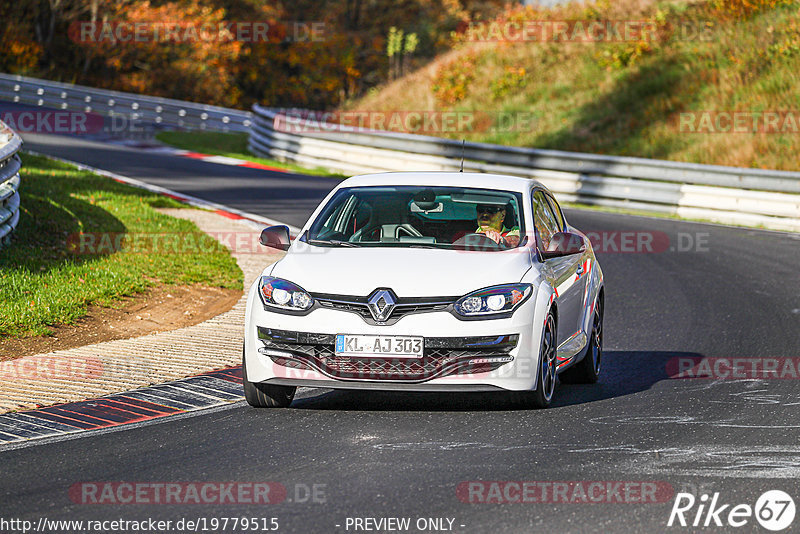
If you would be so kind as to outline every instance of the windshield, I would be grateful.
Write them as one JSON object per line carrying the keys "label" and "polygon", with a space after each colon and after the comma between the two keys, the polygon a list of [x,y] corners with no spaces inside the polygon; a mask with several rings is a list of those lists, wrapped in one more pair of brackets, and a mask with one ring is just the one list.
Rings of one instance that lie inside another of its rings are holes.
{"label": "windshield", "polygon": [[520,236],[524,235],[521,193],[483,189],[452,187],[406,186],[344,188],[336,193],[312,224],[305,239],[312,245],[335,246],[412,247],[470,249],[490,251],[514,248],[520,245]]}

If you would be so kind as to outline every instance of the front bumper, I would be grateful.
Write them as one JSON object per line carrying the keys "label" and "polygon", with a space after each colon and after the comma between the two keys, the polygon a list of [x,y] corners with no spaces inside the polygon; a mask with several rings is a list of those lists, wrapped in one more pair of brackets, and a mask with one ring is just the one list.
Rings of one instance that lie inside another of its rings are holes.
{"label": "front bumper", "polygon": [[[370,325],[355,313],[330,309],[316,309],[305,316],[287,315],[266,310],[252,287],[248,300],[245,336],[245,355],[248,379],[253,382],[270,382],[276,384],[335,388],[431,391],[526,390],[534,388],[541,332],[538,327],[536,298],[530,298],[518,308],[511,317],[477,321],[461,321],[445,310],[407,315],[392,325]],[[336,334],[400,335],[425,337],[424,356],[420,359],[363,358],[335,356],[334,343]]]}
{"label": "front bumper", "polygon": [[263,346],[258,348],[259,354],[269,357],[275,364],[292,369],[313,370],[333,379],[344,380],[378,380],[386,382],[419,383],[443,376],[488,373],[514,360],[509,353],[518,345],[519,335],[504,335],[489,337],[428,337],[424,339],[423,358],[357,357],[335,355],[334,349],[335,335],[276,330],[258,326],[258,337]]}

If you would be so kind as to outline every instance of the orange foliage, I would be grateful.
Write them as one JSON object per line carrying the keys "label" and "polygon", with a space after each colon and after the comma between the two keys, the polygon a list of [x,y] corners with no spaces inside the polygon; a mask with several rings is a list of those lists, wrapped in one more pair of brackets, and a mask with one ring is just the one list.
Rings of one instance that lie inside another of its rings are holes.
{"label": "orange foliage", "polygon": [[[172,96],[179,94],[187,100],[224,105],[238,104],[239,96],[232,70],[241,50],[242,43],[234,40],[226,41],[199,38],[195,39],[186,33],[187,39],[169,41],[153,37],[116,42],[110,39],[102,39],[84,44],[98,60],[102,61],[108,70],[118,73],[114,81],[114,88],[126,91],[143,92],[159,96]],[[200,27],[204,24],[214,26],[225,22],[225,10],[209,8],[196,0],[174,2],[154,6],[149,2],[139,2],[127,8],[112,11],[107,18],[114,23],[123,22],[150,23],[176,23],[186,28]]]}
{"label": "orange foliage", "polygon": [[441,106],[449,106],[457,103],[465,98],[474,79],[475,71],[475,66],[477,59],[475,55],[471,53],[463,57],[460,57],[452,61],[441,66],[437,72],[432,88],[434,95]]}
{"label": "orange foliage", "polygon": [[[255,102],[282,107],[333,108],[388,79],[388,59],[385,52],[387,33],[392,26],[419,36],[419,46],[407,65],[412,69],[450,47],[449,34],[466,20],[491,18],[501,10],[506,0],[326,0],[276,0],[268,2],[248,0],[16,0],[0,3],[0,19],[13,22],[0,25],[0,67],[5,71],[113,89],[243,108]],[[117,27],[122,23],[175,23],[181,27],[250,22],[270,23],[269,39],[217,40],[173,40],[156,39],[128,40],[76,38],[78,25],[90,22],[100,28]],[[292,34],[292,27],[275,21],[296,21],[322,24],[324,39],[304,39]]]}
{"label": "orange foliage", "polygon": [[743,19],[766,9],[773,9],[780,6],[793,4],[797,0],[712,0],[711,5],[716,12],[724,17],[729,17],[739,19]]}

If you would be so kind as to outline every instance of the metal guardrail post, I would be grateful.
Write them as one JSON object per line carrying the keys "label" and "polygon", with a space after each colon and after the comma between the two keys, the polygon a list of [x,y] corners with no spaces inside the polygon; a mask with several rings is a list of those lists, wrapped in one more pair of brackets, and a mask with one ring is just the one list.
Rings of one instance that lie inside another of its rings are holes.
{"label": "metal guardrail post", "polygon": [[0,248],[10,242],[11,236],[19,221],[20,200],[19,189],[21,179],[19,173],[21,162],[18,153],[22,145],[22,139],[4,123],[0,122]]}
{"label": "metal guardrail post", "polygon": [[0,73],[0,100],[50,108],[97,114],[106,117],[116,117],[128,125],[136,123],[160,126],[219,131],[246,132],[251,128],[252,113],[234,109],[124,92],[106,90],[27,77]]}

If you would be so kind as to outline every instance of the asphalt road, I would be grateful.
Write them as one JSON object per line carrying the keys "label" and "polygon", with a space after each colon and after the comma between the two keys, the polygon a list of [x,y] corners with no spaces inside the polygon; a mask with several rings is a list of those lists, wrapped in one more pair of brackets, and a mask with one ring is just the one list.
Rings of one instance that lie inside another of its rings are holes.
{"label": "asphalt road", "polygon": [[75,137],[35,134],[23,134],[26,149],[56,156],[117,173],[186,194],[207,199],[252,213],[261,214],[270,213],[269,217],[296,226],[301,226],[325,194],[338,183],[338,179],[261,170],[211,163],[136,149],[120,144],[113,144]]}
{"label": "asphalt road", "polygon": [[[254,410],[240,403],[228,409],[51,443],[0,452],[0,486],[3,518],[84,520],[277,517],[282,532],[354,532],[352,518],[409,517],[413,533],[418,518],[451,518],[453,532],[628,532],[699,531],[695,528],[666,527],[675,496],[658,503],[539,503],[483,504],[461,502],[455,489],[465,481],[645,481],[669,485],[671,492],[719,493],[719,504],[753,504],[765,490],[785,490],[800,506],[800,377],[777,380],[669,379],[666,369],[675,358],[800,358],[800,236],[668,220],[569,210],[568,220],[585,231],[656,232],[670,244],[662,253],[598,253],[606,278],[606,356],[601,382],[593,386],[559,384],[553,408],[542,411],[513,409],[498,395],[352,393],[308,390],[287,410]],[[62,138],[26,135],[26,146],[298,225],[335,181],[215,165],[169,156],[143,155],[135,150]],[[74,503],[67,492],[73,484],[92,481],[167,482],[178,481],[275,481],[287,487],[289,501],[269,505],[87,505]],[[702,531],[767,532],[751,517],[743,528],[710,527]],[[304,501],[305,488],[318,484],[318,502]],[[787,531],[800,530],[800,517]],[[697,505],[685,517],[693,521]]]}

